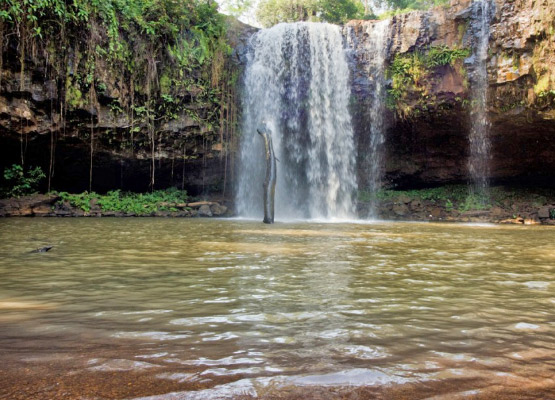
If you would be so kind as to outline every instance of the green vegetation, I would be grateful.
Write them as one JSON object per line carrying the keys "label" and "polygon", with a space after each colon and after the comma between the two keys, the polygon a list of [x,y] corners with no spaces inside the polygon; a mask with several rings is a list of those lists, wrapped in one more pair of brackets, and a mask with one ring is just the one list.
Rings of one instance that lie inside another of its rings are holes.
{"label": "green vegetation", "polygon": [[[90,179],[92,187],[93,154],[103,132],[95,132],[94,125],[100,105],[109,106],[114,114],[123,114],[129,122],[129,127],[121,141],[121,150],[133,153],[140,150],[149,153],[153,160],[161,139],[160,127],[168,121],[187,115],[206,128],[198,131],[204,143],[222,136],[219,130],[223,105],[228,105],[235,79],[226,64],[231,50],[226,40],[226,19],[218,11],[214,0],[3,0],[0,4],[0,70],[4,59],[13,59],[18,70],[20,91],[27,91],[26,70],[29,64],[42,69],[61,91],[59,98],[62,103],[57,111],[63,119],[74,109],[91,111],[91,129],[84,129],[79,132],[81,139],[90,141],[91,162]],[[154,188],[156,165],[152,161],[150,185]],[[174,148],[182,150],[185,138],[178,138]],[[55,148],[54,138],[50,147]]]}
{"label": "green vegetation", "polygon": [[39,183],[45,178],[45,174],[40,167],[31,168],[25,171],[22,165],[14,164],[12,166],[5,169],[3,175],[4,181],[0,190],[0,195],[3,197],[16,197],[28,195],[37,192]]}
{"label": "green vegetation", "polygon": [[93,203],[99,206],[103,212],[109,211],[126,213],[140,215],[150,214],[159,211],[178,211],[173,205],[186,203],[188,199],[187,192],[173,188],[169,189],[153,191],[152,193],[142,193],[122,192],[119,190],[111,191],[104,195],[86,192],[78,194],[70,194],[66,192],[56,193],[61,197],[60,204],[65,201],[69,202],[71,206],[79,208],[86,212],[90,212]]}
{"label": "green vegetation", "polygon": [[388,11],[380,15],[380,19],[386,19],[396,15],[405,13],[417,10],[426,10],[432,7],[439,6],[444,6],[449,4],[449,0],[382,0],[377,3],[387,6]]}
{"label": "green vegetation", "polygon": [[387,71],[387,76],[392,82],[388,92],[387,104],[389,108],[395,110],[400,117],[407,118],[416,115],[421,111],[435,105],[435,100],[432,96],[433,75],[436,68],[449,65],[457,69],[461,76],[465,74],[461,60],[471,55],[469,49],[450,48],[445,46],[432,47],[425,52],[415,51],[411,53],[397,54]]}
{"label": "green vegetation", "polygon": [[268,27],[283,22],[312,21],[320,21],[339,24],[343,23],[351,19],[362,18],[365,10],[364,6],[360,0],[261,0],[256,11],[256,15],[258,20],[263,26]]}
{"label": "green vegetation", "polygon": [[471,193],[467,185],[448,185],[440,187],[409,190],[401,190],[383,189],[375,193],[371,193],[367,191],[358,191],[358,201],[362,203],[376,202],[381,203],[404,203],[414,201],[427,202],[433,205],[460,212],[483,210],[488,210],[495,206],[506,207],[515,204],[530,204],[535,207],[540,207],[551,202],[555,201],[555,191],[546,189],[509,188],[500,186],[490,188],[488,196]]}
{"label": "green vegetation", "polygon": [[359,193],[358,201],[365,202],[369,202],[375,200],[379,202],[397,202],[401,199],[406,199],[423,201],[427,201],[451,209],[457,209],[461,212],[472,210],[477,210],[488,209],[492,206],[489,200],[478,195],[469,193],[467,185],[451,185],[433,188],[409,190],[405,191],[383,189],[373,194],[363,191]]}
{"label": "green vegetation", "polygon": [[247,12],[254,4],[254,0],[227,0],[223,8],[224,12],[234,16],[238,18],[239,17]]}

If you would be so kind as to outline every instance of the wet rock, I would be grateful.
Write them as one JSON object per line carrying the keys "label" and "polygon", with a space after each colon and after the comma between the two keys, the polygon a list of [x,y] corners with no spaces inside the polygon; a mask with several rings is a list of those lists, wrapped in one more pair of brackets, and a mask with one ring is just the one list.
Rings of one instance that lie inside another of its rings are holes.
{"label": "wet rock", "polygon": [[[552,208],[553,207],[545,206],[547,207],[543,207],[538,210],[538,217],[542,219],[545,219],[550,218],[550,208]],[[555,208],[554,206],[553,208]]]}
{"label": "wet rock", "polygon": [[32,209],[32,215],[37,217],[52,216],[54,213],[52,208],[54,207],[47,205],[41,205]]}
{"label": "wet rock", "polygon": [[54,211],[55,216],[62,217],[72,216],[72,213],[73,212],[64,210],[58,209]]}
{"label": "wet rock", "polygon": [[439,218],[442,214],[442,209],[438,207],[435,207],[430,210],[430,216],[433,218]]}
{"label": "wet rock", "polygon": [[406,195],[402,195],[398,197],[398,201],[399,203],[408,204],[410,203],[412,199],[408,196]]}
{"label": "wet rock", "polygon": [[203,217],[212,217],[213,215],[211,209],[209,205],[203,204],[205,205],[201,205],[198,210],[198,216]]}
{"label": "wet rock", "polygon": [[505,219],[499,222],[499,223],[504,224],[524,224],[524,219],[521,217],[515,217],[517,218],[513,218]]}
{"label": "wet rock", "polygon": [[493,218],[499,218],[506,215],[507,213],[505,210],[499,207],[492,207],[490,211],[490,216]]}
{"label": "wet rock", "polygon": [[0,216],[42,216],[53,215],[53,208],[56,201],[59,200],[59,196],[39,194],[40,195],[34,195],[0,200]]}
{"label": "wet rock", "polygon": [[220,216],[224,215],[227,211],[227,207],[223,205],[218,204],[214,204],[210,206],[210,209],[214,217],[215,216]]}
{"label": "wet rock", "polygon": [[41,248],[39,248],[35,250],[31,251],[31,253],[44,253],[50,251],[53,247],[52,245],[48,245]]}
{"label": "wet rock", "polygon": [[414,200],[410,202],[410,208],[414,210],[421,208],[422,204],[423,203],[419,200]]}
{"label": "wet rock", "polygon": [[470,210],[472,211],[467,211],[462,214],[465,217],[474,217],[474,218],[478,217],[482,217],[490,215],[488,210]]}
{"label": "wet rock", "polygon": [[408,207],[404,204],[395,204],[392,209],[393,213],[398,216],[403,217],[408,215],[410,211]]}

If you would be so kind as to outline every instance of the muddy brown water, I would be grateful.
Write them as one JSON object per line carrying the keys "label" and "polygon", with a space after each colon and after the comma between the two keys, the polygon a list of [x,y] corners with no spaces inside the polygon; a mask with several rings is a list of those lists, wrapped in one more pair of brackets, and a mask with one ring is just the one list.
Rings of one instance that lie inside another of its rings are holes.
{"label": "muddy brown water", "polygon": [[[243,398],[393,398],[398,399],[519,398],[555,399],[555,228],[419,223],[280,223],[268,226],[255,221],[139,218],[129,219],[4,219],[0,223],[0,399],[101,398],[196,399]],[[47,253],[29,253],[45,245],[55,246]]]}

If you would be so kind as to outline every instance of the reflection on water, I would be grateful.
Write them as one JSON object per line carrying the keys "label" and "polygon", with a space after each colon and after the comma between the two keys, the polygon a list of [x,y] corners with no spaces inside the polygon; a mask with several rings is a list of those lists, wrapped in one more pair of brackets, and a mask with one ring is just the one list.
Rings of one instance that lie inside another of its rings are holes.
{"label": "reflection on water", "polygon": [[[275,384],[302,386],[380,385],[477,378],[488,380],[474,388],[555,386],[555,230],[543,227],[517,227],[422,224],[326,224],[304,223],[267,225],[245,221],[137,219],[10,219],[0,224],[0,351],[5,361],[0,377],[21,369],[55,364],[58,372],[67,377],[86,373],[92,376],[117,371],[147,371],[155,389],[124,393],[151,394],[164,399],[163,381],[177,398],[208,398],[258,392],[261,387]],[[30,255],[30,251],[49,243],[55,247],[48,253]],[[0,388],[0,394],[18,390],[16,382]]]}

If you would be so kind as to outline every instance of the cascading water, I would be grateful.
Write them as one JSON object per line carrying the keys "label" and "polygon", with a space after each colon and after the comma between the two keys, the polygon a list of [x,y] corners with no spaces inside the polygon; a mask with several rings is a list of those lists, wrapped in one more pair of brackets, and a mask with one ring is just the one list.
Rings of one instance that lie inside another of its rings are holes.
{"label": "cascading water", "polygon": [[[369,47],[366,49],[369,56],[370,75],[373,79],[373,86],[371,102],[369,111],[370,125],[370,134],[367,159],[368,189],[371,194],[375,194],[381,186],[383,175],[385,128],[384,122],[386,86],[385,67],[385,63],[387,52],[387,35],[389,31],[390,20],[383,20],[367,28],[367,32],[369,36]],[[368,217],[372,218],[376,217],[375,201],[371,201],[368,213]]]}
{"label": "cascading water", "polygon": [[473,11],[473,20],[476,25],[477,42],[474,53],[474,70],[472,82],[472,99],[471,130],[469,135],[470,153],[468,164],[468,169],[473,193],[485,199],[488,195],[489,179],[490,172],[489,165],[491,145],[489,135],[489,123],[486,109],[487,105],[488,78],[487,73],[487,65],[491,6],[489,0],[483,0],[474,2]]}
{"label": "cascading water", "polygon": [[355,214],[354,193],[356,189],[355,166],[355,150],[352,127],[348,109],[350,92],[349,71],[340,28],[334,25],[315,23],[278,24],[258,32],[251,41],[251,53],[245,74],[243,135],[241,142],[240,162],[236,203],[239,215],[258,218],[262,216],[262,186],[265,170],[263,144],[256,132],[257,128],[264,126],[271,131],[277,159],[276,218],[342,219],[353,218]]}

